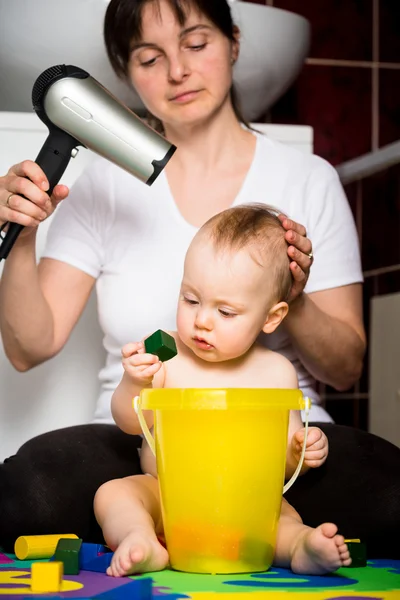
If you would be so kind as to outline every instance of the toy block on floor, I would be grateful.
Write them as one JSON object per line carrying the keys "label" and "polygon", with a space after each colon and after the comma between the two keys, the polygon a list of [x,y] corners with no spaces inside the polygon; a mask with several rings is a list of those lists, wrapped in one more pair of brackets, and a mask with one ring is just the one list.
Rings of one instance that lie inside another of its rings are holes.
{"label": "toy block on floor", "polygon": [[74,534],[51,534],[51,535],[19,536],[16,541],[14,547],[14,553],[19,560],[30,560],[50,558],[54,555],[58,542],[61,538],[78,539],[78,537]]}
{"label": "toy block on floor", "polygon": [[31,571],[31,591],[35,593],[40,593],[57,592],[61,591],[63,575],[63,562],[52,562],[42,563],[38,562],[32,564]]}
{"label": "toy block on floor", "polygon": [[367,560],[366,545],[359,540],[355,539],[347,540],[345,539],[352,561],[351,564],[346,568],[358,568],[367,566]]}
{"label": "toy block on floor", "polygon": [[97,557],[111,552],[111,550],[105,546],[101,544],[87,543],[83,542],[79,554],[79,565],[80,569],[86,569],[86,565],[98,558]]}
{"label": "toy block on floor", "polygon": [[177,355],[177,349],[176,345],[175,340],[172,336],[161,330],[158,330],[150,336],[144,340],[144,345],[146,353],[157,355],[161,361],[167,361],[171,359]]}
{"label": "toy block on floor", "polygon": [[130,582],[119,587],[97,595],[96,600],[126,600],[127,598],[131,598],[135,600],[152,600],[152,578],[138,578],[130,581]]}
{"label": "toy block on floor", "polygon": [[92,560],[85,562],[85,566],[81,568],[85,570],[94,572],[105,573],[110,564],[114,553],[109,551],[108,553],[104,554],[98,556]]}
{"label": "toy block on floor", "polygon": [[58,542],[54,556],[54,561],[61,561],[64,565],[64,573],[67,575],[75,575],[79,574],[79,554],[82,543],[82,539],[70,539],[62,538]]}

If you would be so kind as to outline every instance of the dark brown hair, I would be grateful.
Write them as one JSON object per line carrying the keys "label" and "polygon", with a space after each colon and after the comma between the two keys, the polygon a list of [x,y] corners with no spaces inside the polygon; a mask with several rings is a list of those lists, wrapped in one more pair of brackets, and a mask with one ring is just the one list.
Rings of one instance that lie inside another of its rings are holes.
{"label": "dark brown hair", "polygon": [[[159,7],[159,0],[111,0],[106,11],[104,23],[104,39],[108,56],[112,67],[119,78],[125,80],[129,79],[128,67],[131,51],[132,40],[141,40],[142,15],[144,6],[149,3],[156,3]],[[235,42],[235,26],[232,19],[230,8],[226,0],[167,0],[180,25],[185,25],[189,9],[193,8],[210,20],[231,42]],[[238,121],[251,128],[243,116],[236,90],[232,85],[230,92],[232,105]],[[156,129],[162,132],[162,125],[158,119],[150,114],[151,125]]]}
{"label": "dark brown hair", "polygon": [[274,272],[274,279],[276,286],[275,292],[277,301],[287,301],[292,287],[292,275],[289,267],[290,261],[287,251],[288,246],[285,237],[285,230],[277,216],[281,212],[264,204],[255,204],[241,205],[225,210],[209,219],[203,226],[201,230],[208,235],[217,250],[240,250],[247,247],[254,261],[262,267],[272,268]]}

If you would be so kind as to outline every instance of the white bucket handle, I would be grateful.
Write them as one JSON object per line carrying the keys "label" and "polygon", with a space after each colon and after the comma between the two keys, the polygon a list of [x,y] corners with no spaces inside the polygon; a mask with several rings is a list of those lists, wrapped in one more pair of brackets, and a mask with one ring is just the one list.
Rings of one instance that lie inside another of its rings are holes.
{"label": "white bucket handle", "polygon": [[[305,397],[305,432],[302,450],[299,462],[294,474],[286,484],[283,489],[283,495],[291,487],[296,480],[302,468],[304,460],[308,430],[309,411],[311,406],[311,400],[307,397]],[[133,407],[138,417],[139,422],[146,440],[154,456],[156,457],[155,442],[142,413],[140,396],[133,397]]]}
{"label": "white bucket handle", "polygon": [[141,401],[140,396],[135,396],[133,399],[133,407],[138,417],[139,422],[144,435],[147,442],[154,456],[156,456],[155,443],[153,436],[152,436],[142,412],[141,405]]}
{"label": "white bucket handle", "polygon": [[287,490],[291,487],[296,480],[300,472],[303,465],[306,448],[306,444],[308,432],[309,413],[311,406],[311,401],[309,397],[304,397],[305,403],[305,431],[303,444],[300,459],[296,469],[293,475],[283,488],[283,494],[285,494]]}

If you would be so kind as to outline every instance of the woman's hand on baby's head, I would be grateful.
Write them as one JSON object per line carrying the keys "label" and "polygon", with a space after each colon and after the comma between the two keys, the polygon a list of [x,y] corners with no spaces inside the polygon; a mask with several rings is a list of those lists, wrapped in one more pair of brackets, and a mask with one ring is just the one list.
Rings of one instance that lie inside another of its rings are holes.
{"label": "woman's hand on baby's head", "polygon": [[156,355],[146,353],[143,342],[127,343],[122,349],[122,362],[125,372],[133,381],[136,385],[148,385],[152,383],[155,374],[160,370],[162,363]]}
{"label": "woman's hand on baby's head", "polygon": [[[329,445],[327,437],[319,427],[310,427],[308,430],[304,460],[305,465],[311,468],[316,468],[321,466],[326,460],[329,450]],[[301,460],[300,459],[305,433],[305,428],[302,428],[295,433],[292,438],[292,451],[297,460]]]}
{"label": "woman's hand on baby's head", "polygon": [[303,291],[309,278],[310,270],[313,261],[312,244],[310,240],[307,236],[306,228],[302,225],[294,221],[287,218],[286,215],[280,214],[278,217],[281,222],[283,227],[286,231],[285,238],[288,244],[288,255],[291,261],[289,267],[293,277],[293,283],[289,299],[289,303],[293,302]]}

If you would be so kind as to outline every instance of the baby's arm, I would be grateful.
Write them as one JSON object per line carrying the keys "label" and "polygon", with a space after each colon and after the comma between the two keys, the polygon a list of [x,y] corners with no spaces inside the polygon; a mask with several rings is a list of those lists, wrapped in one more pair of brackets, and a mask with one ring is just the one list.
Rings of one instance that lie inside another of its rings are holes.
{"label": "baby's arm", "polygon": [[[129,343],[122,348],[122,362],[124,369],[124,374],[112,397],[111,406],[112,415],[119,428],[125,432],[131,434],[141,434],[141,428],[132,406],[132,399],[140,394],[140,391],[145,388],[158,387],[163,387],[164,379],[164,371],[163,364],[156,355],[148,354],[145,351],[143,342]],[[144,411],[145,418],[150,427],[152,424],[152,411]]]}
{"label": "baby's arm", "polygon": [[[288,442],[285,478],[288,479],[292,476],[296,469],[300,459],[304,439],[305,429],[302,422],[300,411],[290,411]],[[322,430],[317,427],[310,427],[308,431],[304,461],[300,472],[300,476],[312,468],[320,467],[326,460],[328,453],[328,441]]]}

